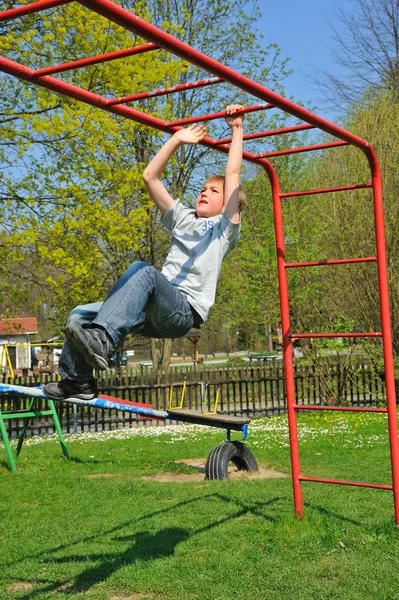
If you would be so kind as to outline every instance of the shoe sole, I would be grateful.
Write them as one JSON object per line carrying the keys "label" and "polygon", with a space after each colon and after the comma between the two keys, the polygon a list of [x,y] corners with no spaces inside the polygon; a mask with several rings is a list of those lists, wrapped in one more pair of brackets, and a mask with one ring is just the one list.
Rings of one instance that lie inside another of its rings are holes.
{"label": "shoe sole", "polygon": [[44,392],[46,397],[52,400],[61,401],[76,399],[84,400],[88,401],[97,398],[97,395],[91,394],[83,394],[81,393],[69,396],[65,396],[61,397],[52,396]]}
{"label": "shoe sole", "polygon": [[92,391],[92,393],[78,393],[74,395],[66,396],[59,396],[53,395],[45,390],[45,386],[44,385],[43,392],[46,397],[52,399],[52,400],[61,401],[73,398],[84,400],[91,400],[97,398],[98,394],[98,391],[95,395]]}
{"label": "shoe sole", "polygon": [[106,370],[108,367],[108,362],[102,357],[98,355],[89,347],[83,341],[80,336],[80,332],[74,328],[74,324],[70,324],[65,327],[64,332],[67,339],[72,345],[75,348],[80,352],[88,364],[95,368],[99,370]]}

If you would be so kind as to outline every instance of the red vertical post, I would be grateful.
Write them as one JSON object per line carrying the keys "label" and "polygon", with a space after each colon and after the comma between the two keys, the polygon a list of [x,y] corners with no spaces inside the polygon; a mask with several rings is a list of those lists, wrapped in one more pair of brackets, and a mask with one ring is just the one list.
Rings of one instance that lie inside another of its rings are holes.
{"label": "red vertical post", "polygon": [[385,230],[383,204],[382,179],[379,164],[373,148],[369,146],[365,152],[369,162],[372,176],[375,222],[378,277],[380,302],[381,325],[387,401],[392,477],[395,517],[395,523],[399,526],[399,448],[397,414],[392,343],[389,297],[388,286],[388,274],[386,258]]}
{"label": "red vertical post", "polygon": [[285,255],[284,232],[280,187],[277,175],[271,164],[263,164],[271,182],[274,213],[274,220],[276,244],[279,287],[283,342],[283,355],[285,374],[290,446],[293,492],[295,513],[297,517],[303,517],[303,503],[300,479],[300,464],[297,425],[297,417],[295,407],[295,391],[293,365],[293,353],[290,322],[287,275],[285,267]]}

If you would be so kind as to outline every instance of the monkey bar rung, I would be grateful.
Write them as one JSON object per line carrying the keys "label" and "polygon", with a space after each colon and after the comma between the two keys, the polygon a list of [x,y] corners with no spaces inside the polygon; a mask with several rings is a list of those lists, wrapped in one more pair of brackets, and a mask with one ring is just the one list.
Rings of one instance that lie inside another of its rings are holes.
{"label": "monkey bar rung", "polygon": [[[316,128],[312,125],[306,124],[304,125],[298,125],[290,127],[267,131],[254,133],[250,134],[246,134],[242,137],[244,141],[254,140],[266,137],[297,132]],[[231,137],[226,138],[215,141],[215,144],[222,144],[231,143]]]}
{"label": "monkey bar rung", "polygon": [[282,156],[286,155],[313,151],[339,147],[348,145],[348,142],[342,142],[334,142],[301,147],[269,152],[260,154],[257,155],[257,158],[270,158],[278,156]]}
{"label": "monkey bar rung", "polygon": [[316,261],[305,262],[295,263],[285,263],[285,268],[311,267],[316,266],[325,266],[346,264],[361,263],[376,262],[378,257],[363,257],[365,258],[341,259],[331,259]]}
{"label": "monkey bar rung", "polygon": [[[223,118],[227,116],[226,111],[219,111],[219,112],[188,118],[170,122],[167,123],[167,126],[172,127],[187,125],[199,122],[203,122]],[[248,107],[236,112],[235,115],[251,113],[259,111],[267,110],[275,107],[270,104],[262,104]],[[220,144],[222,142],[216,142]]]}
{"label": "monkey bar rung", "polygon": [[28,4],[24,5],[16,8],[7,10],[0,13],[0,22],[2,22],[10,20],[27,15],[28,14],[32,14],[43,11],[50,8],[53,8],[67,4],[71,3],[75,0],[39,0],[41,1]]}
{"label": "monkey bar rung", "polygon": [[148,43],[142,45],[112,52],[106,54],[89,57],[75,61],[41,69],[33,70],[33,77],[41,77],[84,67],[102,63],[134,55],[139,54],[158,49],[158,46],[152,43]]}
{"label": "monkey bar rung", "polygon": [[301,196],[319,194],[334,192],[349,191],[360,189],[369,188],[373,187],[373,183],[368,183],[364,184],[358,184],[343,186],[318,189],[303,191],[299,191],[284,193],[279,194],[280,198],[285,198]]}
{"label": "monkey bar rung", "polygon": [[217,77],[206,79],[204,79],[174,86],[168,88],[164,88],[148,92],[143,92],[120,98],[118,98],[108,101],[108,105],[112,106],[113,105],[146,99],[178,92],[195,88],[199,88],[217,84],[223,82],[223,80]]}
{"label": "monkey bar rung", "polygon": [[343,332],[339,333],[310,333],[306,334],[294,333],[290,334],[291,338],[305,339],[320,338],[343,338],[341,337],[349,338],[372,337],[372,338],[377,337],[382,337],[382,332],[372,332],[352,333],[354,332],[348,333]]}
{"label": "monkey bar rung", "polygon": [[308,405],[294,404],[293,407],[297,410],[318,411],[322,410],[327,411],[354,412],[361,412],[384,413],[388,413],[388,410],[385,408],[371,408],[339,406],[317,405]]}
{"label": "monkey bar rung", "polygon": [[358,482],[354,481],[350,481],[330,479],[311,477],[300,475],[299,478],[300,481],[316,482],[320,483],[335,484],[351,486],[372,488],[393,491],[393,485],[378,484]]}

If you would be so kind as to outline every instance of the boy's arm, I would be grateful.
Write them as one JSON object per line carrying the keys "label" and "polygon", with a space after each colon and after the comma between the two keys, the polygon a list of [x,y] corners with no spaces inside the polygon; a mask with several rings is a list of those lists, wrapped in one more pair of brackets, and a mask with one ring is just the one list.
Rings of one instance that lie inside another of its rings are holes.
{"label": "boy's arm", "polygon": [[191,125],[189,128],[178,130],[164,145],[151,161],[148,165],[143,174],[144,181],[149,194],[151,198],[163,215],[174,201],[166,189],[161,181],[161,176],[168,162],[172,156],[182,144],[196,144],[202,140],[206,135],[206,131],[204,125]]}
{"label": "boy's arm", "polygon": [[242,163],[243,141],[243,117],[240,115],[234,117],[234,114],[244,106],[239,105],[230,105],[225,109],[229,116],[225,118],[232,131],[232,139],[225,171],[224,196],[224,205],[232,223],[240,223],[239,200],[240,173]]}

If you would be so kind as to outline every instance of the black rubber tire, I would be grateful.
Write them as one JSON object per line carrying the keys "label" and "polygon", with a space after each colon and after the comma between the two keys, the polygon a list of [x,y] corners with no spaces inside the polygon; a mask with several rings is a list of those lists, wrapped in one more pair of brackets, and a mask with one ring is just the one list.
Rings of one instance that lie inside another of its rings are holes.
{"label": "black rubber tire", "polygon": [[205,468],[206,473],[205,480],[228,480],[228,467],[230,462],[234,464],[238,470],[245,470],[250,472],[254,472],[258,471],[258,466],[255,457],[249,448],[241,442],[237,441],[225,441],[216,446],[210,453],[207,460]]}

